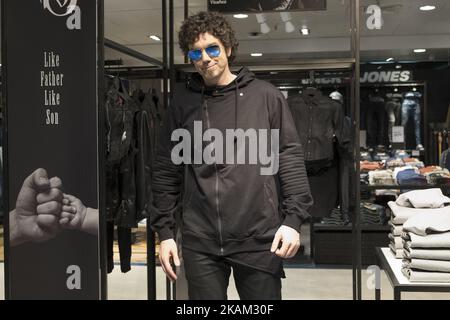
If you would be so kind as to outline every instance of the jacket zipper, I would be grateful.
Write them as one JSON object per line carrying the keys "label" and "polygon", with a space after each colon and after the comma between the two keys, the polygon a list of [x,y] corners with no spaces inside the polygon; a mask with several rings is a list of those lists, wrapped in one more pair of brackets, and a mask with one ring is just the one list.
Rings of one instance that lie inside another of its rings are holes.
{"label": "jacket zipper", "polygon": [[[215,194],[216,206],[218,221],[219,240],[220,244],[220,254],[223,255],[224,253],[223,245],[222,224],[220,210],[219,188],[219,175],[218,171],[217,164],[214,164],[216,177]],[[207,100],[205,98],[205,111],[207,122],[207,128],[209,129],[211,128],[210,123]]]}

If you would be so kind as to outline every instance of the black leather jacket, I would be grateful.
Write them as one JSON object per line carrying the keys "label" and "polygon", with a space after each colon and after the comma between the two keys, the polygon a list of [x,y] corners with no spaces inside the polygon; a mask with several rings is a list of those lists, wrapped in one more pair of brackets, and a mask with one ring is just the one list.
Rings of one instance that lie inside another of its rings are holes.
{"label": "black leather jacket", "polygon": [[151,94],[147,94],[143,100],[131,99],[126,93],[121,94],[117,88],[112,87],[109,91],[106,105],[107,115],[107,134],[106,189],[106,216],[108,221],[113,222],[118,226],[126,228],[136,227],[139,221],[149,216],[149,209],[152,201],[151,190],[151,182],[152,174],[151,170],[159,123],[156,112],[157,108]]}
{"label": "black leather jacket", "polygon": [[[345,222],[349,220],[348,215],[353,210],[352,206],[355,200],[354,185],[355,177],[355,173],[352,169],[353,157],[354,130],[351,119],[344,116],[343,107],[338,103],[322,95],[321,91],[314,89],[308,89],[301,95],[289,97],[288,102],[291,109],[300,139],[305,146],[305,151],[306,159],[305,164],[309,175],[315,175],[325,170],[333,164],[333,159],[337,156],[339,165],[339,180],[340,192],[339,201]],[[334,154],[335,150],[338,154]]]}
{"label": "black leather jacket", "polygon": [[125,91],[120,90],[120,85],[114,84],[108,91],[105,103],[106,117],[106,168],[105,172],[106,184],[106,215],[107,221],[114,222],[118,225],[124,227],[133,227],[136,222],[135,189],[134,176],[134,156],[135,152],[134,143],[134,118],[138,108]]}
{"label": "black leather jacket", "polygon": [[141,220],[145,218],[149,217],[152,200],[151,184],[152,174],[152,166],[155,150],[156,152],[156,143],[158,128],[160,123],[155,114],[156,107],[149,94],[147,95],[141,105],[140,110],[136,116],[136,138],[137,152],[135,160],[136,162],[136,193],[137,215],[137,220]]}
{"label": "black leather jacket", "polygon": [[335,139],[341,135],[344,115],[341,104],[325,96],[318,89],[309,88],[300,95],[292,96],[288,98],[288,103],[290,107],[302,146],[304,147],[305,161],[310,162],[321,160],[330,160],[334,158],[334,145]]}

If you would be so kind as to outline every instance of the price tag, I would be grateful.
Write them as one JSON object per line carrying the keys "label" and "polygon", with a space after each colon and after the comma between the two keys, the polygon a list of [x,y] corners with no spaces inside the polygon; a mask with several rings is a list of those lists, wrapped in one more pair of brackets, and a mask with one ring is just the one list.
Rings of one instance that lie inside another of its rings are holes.
{"label": "price tag", "polygon": [[402,126],[394,126],[392,129],[392,142],[395,143],[404,143],[405,141],[404,131],[404,127]]}

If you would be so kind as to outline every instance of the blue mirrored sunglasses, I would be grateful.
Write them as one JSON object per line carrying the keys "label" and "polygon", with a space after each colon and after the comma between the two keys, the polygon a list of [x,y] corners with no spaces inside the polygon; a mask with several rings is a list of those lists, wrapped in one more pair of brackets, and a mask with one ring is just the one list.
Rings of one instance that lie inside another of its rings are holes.
{"label": "blue mirrored sunglasses", "polygon": [[[213,45],[204,49],[207,54],[210,58],[215,58],[219,56],[221,52],[220,49],[221,48],[217,45]],[[202,57],[202,55],[203,49],[196,49],[194,50],[190,50],[188,53],[188,57],[193,61],[199,61]]]}

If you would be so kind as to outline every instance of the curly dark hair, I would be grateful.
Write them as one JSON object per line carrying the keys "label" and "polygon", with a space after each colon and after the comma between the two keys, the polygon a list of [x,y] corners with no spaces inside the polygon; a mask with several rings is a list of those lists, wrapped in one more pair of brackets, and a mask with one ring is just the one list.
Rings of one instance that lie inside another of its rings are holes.
{"label": "curly dark hair", "polygon": [[235,33],[231,26],[224,16],[216,12],[207,12],[203,11],[184,20],[179,33],[179,45],[184,54],[187,55],[192,45],[198,40],[200,35],[207,32],[220,40],[226,49],[231,48],[231,54],[228,60],[230,64],[235,60],[238,46],[239,44],[235,36]]}

